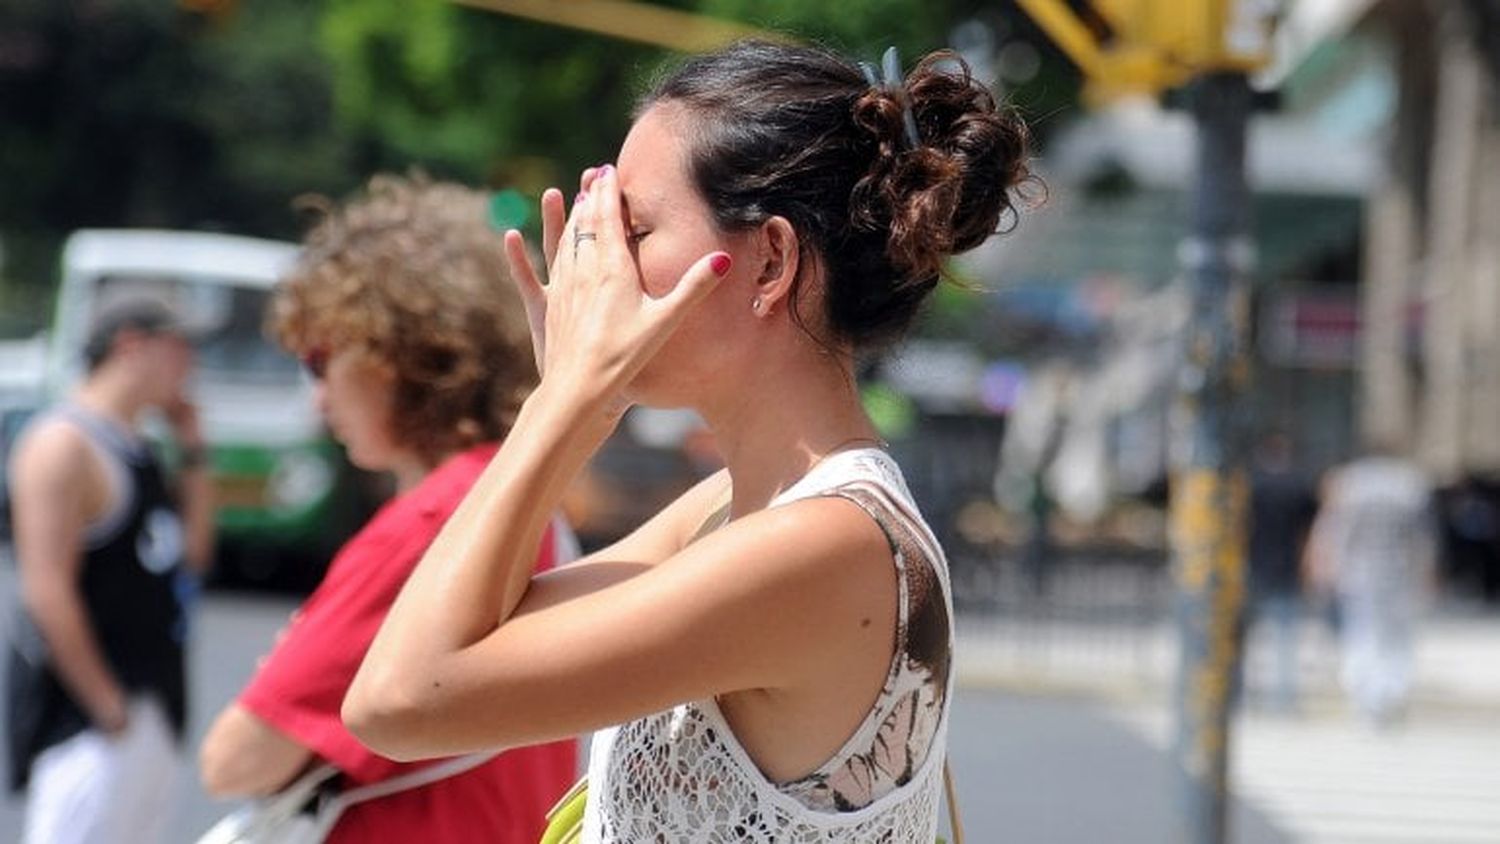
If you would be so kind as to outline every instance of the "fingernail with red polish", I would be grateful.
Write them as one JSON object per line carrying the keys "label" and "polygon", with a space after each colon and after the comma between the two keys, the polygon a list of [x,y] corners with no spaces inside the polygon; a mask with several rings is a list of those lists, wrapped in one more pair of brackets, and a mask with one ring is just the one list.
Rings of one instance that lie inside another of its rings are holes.
{"label": "fingernail with red polish", "polygon": [[718,253],[711,258],[710,267],[715,274],[722,277],[728,273],[732,263],[732,259],[727,253]]}
{"label": "fingernail with red polish", "polygon": [[601,175],[611,175],[614,169],[611,164],[605,163],[607,164],[602,165],[601,170]]}

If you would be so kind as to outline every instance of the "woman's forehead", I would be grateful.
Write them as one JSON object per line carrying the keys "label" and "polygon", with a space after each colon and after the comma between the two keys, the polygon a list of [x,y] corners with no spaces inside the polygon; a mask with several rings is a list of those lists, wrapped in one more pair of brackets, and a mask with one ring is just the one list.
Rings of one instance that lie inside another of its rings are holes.
{"label": "woman's forehead", "polygon": [[632,207],[654,206],[667,202],[682,189],[686,181],[686,173],[682,165],[682,142],[684,120],[680,108],[667,104],[657,104],[648,109],[633,125],[622,146],[617,164],[622,192]]}

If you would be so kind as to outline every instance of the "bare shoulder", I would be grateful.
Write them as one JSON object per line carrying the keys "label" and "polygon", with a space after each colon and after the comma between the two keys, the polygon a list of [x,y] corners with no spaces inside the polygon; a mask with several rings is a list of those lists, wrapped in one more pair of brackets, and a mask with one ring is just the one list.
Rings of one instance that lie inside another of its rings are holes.
{"label": "bare shoulder", "polygon": [[17,557],[21,570],[30,576],[38,572],[72,572],[78,559],[73,550],[85,524],[99,513],[106,495],[104,471],[83,433],[63,420],[42,418],[28,428],[17,444],[10,463],[11,504]]}
{"label": "bare shoulder", "polygon": [[85,435],[73,425],[56,418],[43,418],[27,428],[20,438],[11,457],[9,469],[12,483],[17,490],[41,491],[90,483],[93,476],[95,459]]}
{"label": "bare shoulder", "polygon": [[851,569],[885,570],[890,568],[891,557],[886,536],[873,518],[854,502],[839,496],[816,496],[769,508],[738,520],[735,526],[745,542],[763,550],[767,559],[780,560],[791,566],[811,565],[832,568],[834,574],[848,575]]}
{"label": "bare shoulder", "polygon": [[715,653],[735,653],[747,671],[713,692],[751,688],[784,690],[822,686],[832,676],[830,666],[846,666],[870,653],[883,666],[895,621],[899,589],[892,553],[881,528],[856,504],[840,497],[820,497],[801,500],[749,514],[702,538],[659,566],[646,581],[661,589],[654,597],[654,617],[685,638],[718,644]]}
{"label": "bare shoulder", "polygon": [[[890,547],[879,525],[858,505],[841,497],[829,496],[805,499],[769,508],[740,518],[698,542],[669,562],[675,565],[700,569],[702,577],[722,585],[748,599],[757,593],[774,607],[791,597],[794,604],[810,598],[813,606],[825,601],[884,602],[889,593],[894,595],[895,579]],[[823,609],[832,611],[835,607],[824,604]]]}

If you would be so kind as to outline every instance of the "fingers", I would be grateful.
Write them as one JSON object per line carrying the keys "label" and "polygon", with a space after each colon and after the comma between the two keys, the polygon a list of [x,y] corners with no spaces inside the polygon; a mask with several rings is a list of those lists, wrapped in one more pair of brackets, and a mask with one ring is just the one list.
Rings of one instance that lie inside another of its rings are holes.
{"label": "fingers", "polygon": [[546,265],[550,271],[555,262],[567,215],[565,199],[561,191],[554,188],[548,188],[541,197],[541,209],[543,228],[543,252]]}
{"label": "fingers", "polygon": [[[569,204],[559,191],[553,189],[544,194],[544,226],[547,245],[547,285],[556,285],[573,276],[573,269],[579,257],[579,253],[574,235],[578,231],[591,231],[595,229],[587,212],[586,192],[580,192]],[[585,170],[579,182],[592,184],[595,170]]]}
{"label": "fingers", "polygon": [[625,251],[627,247],[624,219],[616,169],[607,164],[599,168],[593,179],[587,201],[592,231],[597,233],[599,246],[607,251],[617,253]]}
{"label": "fingers", "polygon": [[510,267],[510,275],[521,296],[532,341],[534,357],[539,372],[544,367],[546,304],[546,292],[536,273],[521,234],[515,230],[509,230],[504,237],[504,244],[507,261]]}
{"label": "fingers", "polygon": [[587,193],[600,169],[596,167],[590,167],[583,170],[580,175],[579,188],[580,193]]}
{"label": "fingers", "polygon": [[658,311],[661,319],[670,324],[680,321],[690,309],[707,296],[730,271],[733,261],[727,252],[715,252],[704,256],[688,268],[675,287],[659,299],[653,300],[649,306]]}
{"label": "fingers", "polygon": [[534,301],[545,302],[545,290],[536,272],[526,248],[524,238],[519,231],[513,229],[507,231],[504,236],[504,247],[511,278],[516,285],[524,301],[529,305]]}

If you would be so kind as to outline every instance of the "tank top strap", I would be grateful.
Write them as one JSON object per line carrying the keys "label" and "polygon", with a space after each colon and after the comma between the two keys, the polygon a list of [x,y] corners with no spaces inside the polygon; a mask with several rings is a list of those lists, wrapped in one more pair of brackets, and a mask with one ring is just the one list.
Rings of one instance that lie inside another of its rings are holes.
{"label": "tank top strap", "polygon": [[142,440],[123,429],[120,425],[72,402],[57,407],[57,416],[72,423],[102,450],[129,465],[138,465],[149,457],[149,446]]}
{"label": "tank top strap", "polygon": [[866,511],[877,524],[896,550],[904,533],[908,535],[906,542],[915,545],[940,581],[945,592],[949,590],[946,558],[935,536],[922,516],[895,460],[884,450],[876,448],[861,448],[832,454],[795,484],[773,499],[772,506],[788,503],[802,498],[836,496],[848,499]]}
{"label": "tank top strap", "polygon": [[83,542],[86,550],[96,550],[109,544],[123,532],[135,516],[141,498],[140,481],[141,470],[150,460],[149,447],[143,442],[130,436],[116,424],[78,405],[69,403],[57,407],[52,416],[73,426],[84,435],[100,459],[111,491],[111,504],[105,511],[84,527]]}

